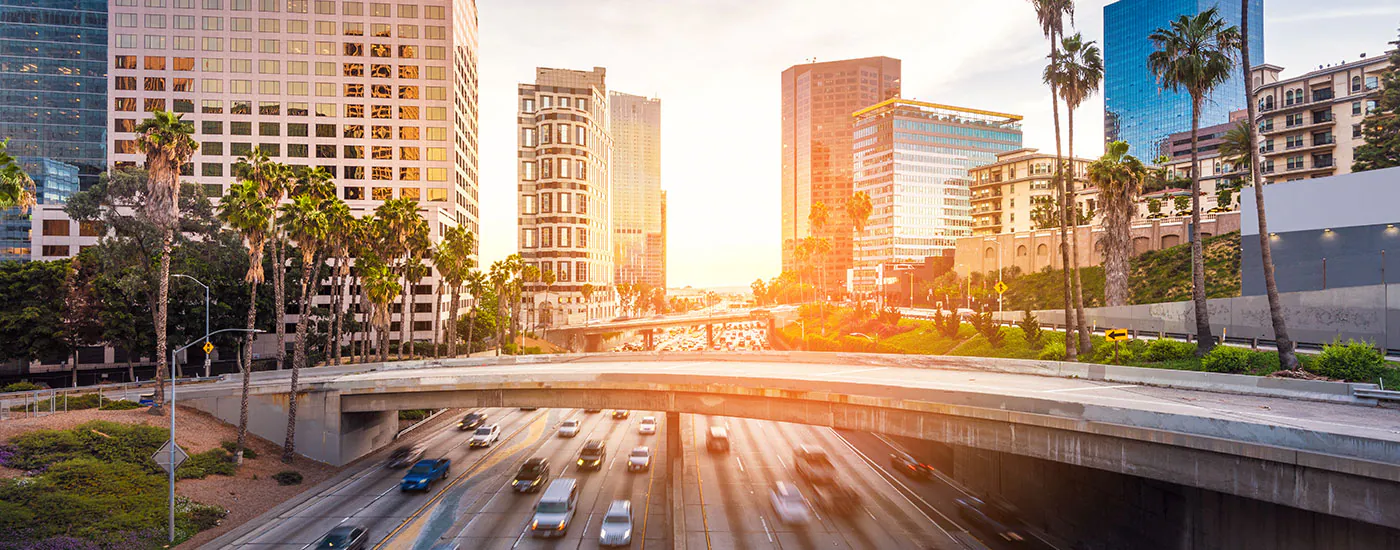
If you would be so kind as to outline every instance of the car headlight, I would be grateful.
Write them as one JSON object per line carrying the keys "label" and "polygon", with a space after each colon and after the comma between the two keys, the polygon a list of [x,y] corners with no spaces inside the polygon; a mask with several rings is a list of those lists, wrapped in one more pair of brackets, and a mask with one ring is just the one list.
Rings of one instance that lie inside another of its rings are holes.
{"label": "car headlight", "polygon": [[538,521],[536,520],[537,521],[533,521],[531,525],[531,529],[535,529],[538,528]]}
{"label": "car headlight", "polygon": [[578,465],[584,465],[585,463],[586,462],[582,459],[579,459],[577,462]]}

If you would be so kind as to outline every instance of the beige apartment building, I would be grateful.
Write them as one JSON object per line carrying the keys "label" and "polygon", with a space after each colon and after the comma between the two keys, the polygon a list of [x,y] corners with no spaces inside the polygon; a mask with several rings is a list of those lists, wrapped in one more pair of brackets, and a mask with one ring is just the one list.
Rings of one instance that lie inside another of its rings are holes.
{"label": "beige apartment building", "polygon": [[617,314],[617,302],[613,287],[614,263],[610,169],[613,141],[610,129],[609,97],[605,82],[606,70],[597,66],[591,71],[537,68],[535,82],[518,86],[518,225],[518,248],[524,263],[555,275],[554,285],[526,284],[529,300],[524,316],[528,328],[580,324],[592,319],[609,318]]}
{"label": "beige apartment building", "polygon": [[1361,121],[1375,108],[1380,92],[1381,75],[1390,67],[1385,55],[1321,67],[1297,77],[1281,79],[1282,67],[1265,64],[1254,68],[1260,135],[1261,171],[1267,183],[1314,178],[1350,173],[1354,149],[1364,141],[1361,132]]}
{"label": "beige apartment building", "polygon": [[[1054,205],[1057,195],[1054,184],[1055,154],[1038,152],[1036,148],[1022,148],[998,154],[995,162],[975,167],[969,170],[971,193],[972,235],[991,235],[1046,228],[1036,226],[1036,208],[1042,204]],[[1073,162],[1075,178],[1075,200],[1082,212],[1095,211],[1095,220],[1099,219],[1098,190],[1085,179],[1089,159],[1075,158]]]}

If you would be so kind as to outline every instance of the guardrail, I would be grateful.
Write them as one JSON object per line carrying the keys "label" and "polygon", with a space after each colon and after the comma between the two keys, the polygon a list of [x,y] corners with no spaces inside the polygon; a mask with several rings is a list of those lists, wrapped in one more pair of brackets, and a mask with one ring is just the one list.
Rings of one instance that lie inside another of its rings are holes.
{"label": "guardrail", "polygon": [[[55,388],[17,392],[0,393],[0,420],[22,417],[42,416],[59,412],[66,412],[68,400],[91,394],[97,394],[100,401],[104,399],[111,401],[128,400],[132,392],[148,390],[153,390],[155,386],[153,379],[141,382],[132,382],[86,386],[75,388]],[[175,380],[181,387],[220,380],[220,377],[193,377]],[[11,407],[24,406],[21,411],[12,411]],[[48,404],[47,411],[39,405]]]}

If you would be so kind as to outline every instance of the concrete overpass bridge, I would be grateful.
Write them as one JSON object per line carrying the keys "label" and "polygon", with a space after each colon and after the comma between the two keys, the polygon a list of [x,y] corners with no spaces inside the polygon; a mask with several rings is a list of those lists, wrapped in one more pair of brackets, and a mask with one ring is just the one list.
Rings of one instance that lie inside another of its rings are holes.
{"label": "concrete overpass bridge", "polygon": [[[951,446],[964,469],[1006,484],[1027,474],[1018,470],[1016,457],[1105,471],[1248,499],[1229,506],[1246,510],[1259,501],[1380,526],[1400,526],[1400,415],[1355,395],[1361,385],[1034,361],[942,357],[769,352],[718,354],[638,354],[531,356],[408,362],[308,369],[298,405],[298,450],[313,459],[343,465],[391,443],[397,429],[397,410],[457,407],[534,407],[635,409],[786,421],[914,438]],[[285,373],[261,373],[254,388],[250,430],[276,442],[284,436],[286,421]],[[180,391],[185,403],[230,421],[238,418],[237,380],[232,380]],[[996,466],[986,466],[990,456],[1002,457]]]}
{"label": "concrete overpass bridge", "polygon": [[672,316],[663,316],[593,323],[550,328],[546,332],[547,340],[570,349],[581,349],[585,352],[599,352],[609,335],[624,334],[642,334],[645,348],[654,350],[653,337],[655,331],[673,328],[705,326],[708,345],[713,349],[714,343],[714,324],[770,319],[771,316],[755,316],[747,310],[711,313],[695,313]]}

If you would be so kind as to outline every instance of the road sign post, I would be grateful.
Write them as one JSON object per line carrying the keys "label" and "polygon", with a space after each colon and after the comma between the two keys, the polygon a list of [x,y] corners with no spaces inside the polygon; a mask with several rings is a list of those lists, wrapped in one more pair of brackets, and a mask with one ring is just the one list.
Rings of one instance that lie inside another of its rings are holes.
{"label": "road sign post", "polygon": [[1114,343],[1114,352],[1113,363],[1118,364],[1118,356],[1119,342],[1125,340],[1129,340],[1129,331],[1126,329],[1110,329],[1105,331],[1105,338]]}
{"label": "road sign post", "polygon": [[994,289],[998,295],[998,312],[999,314],[1003,312],[1003,294],[1010,288],[1004,282],[999,280],[994,287]]}

